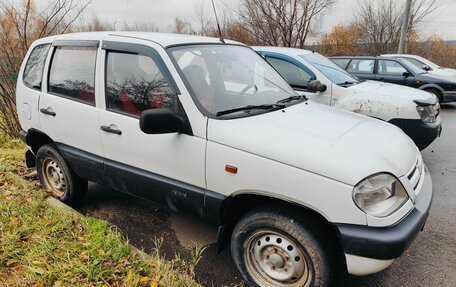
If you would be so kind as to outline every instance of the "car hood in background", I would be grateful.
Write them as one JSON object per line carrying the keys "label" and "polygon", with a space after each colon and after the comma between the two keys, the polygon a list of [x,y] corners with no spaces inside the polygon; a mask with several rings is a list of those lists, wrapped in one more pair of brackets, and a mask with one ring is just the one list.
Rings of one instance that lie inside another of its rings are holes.
{"label": "car hood in background", "polygon": [[218,120],[210,119],[208,126],[208,140],[279,162],[342,182],[353,185],[370,175],[381,172],[388,172],[400,177],[407,173],[416,161],[418,150],[411,139],[396,127],[382,121],[340,110],[315,103],[308,102],[308,104],[302,103],[285,109],[256,116],[227,120]]}
{"label": "car hood in background", "polygon": [[437,101],[436,97],[430,93],[421,90],[400,85],[382,82],[376,81],[372,81],[368,80],[355,85],[348,88],[352,89],[356,89],[358,91],[369,93],[374,93],[388,96],[392,96],[406,100],[414,101],[416,100],[426,102],[431,102],[436,103]]}

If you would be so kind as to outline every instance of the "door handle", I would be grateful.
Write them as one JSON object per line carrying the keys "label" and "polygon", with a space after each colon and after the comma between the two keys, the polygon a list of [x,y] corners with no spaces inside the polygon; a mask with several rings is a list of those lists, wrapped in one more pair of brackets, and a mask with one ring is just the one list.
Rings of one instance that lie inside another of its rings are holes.
{"label": "door handle", "polygon": [[53,110],[52,112],[52,108],[50,107],[46,108],[41,108],[40,111],[41,113],[55,117],[56,115],[56,114]]}
{"label": "door handle", "polygon": [[100,127],[102,131],[115,134],[117,135],[121,135],[122,133],[122,131],[118,129],[112,128],[108,126],[102,126]]}

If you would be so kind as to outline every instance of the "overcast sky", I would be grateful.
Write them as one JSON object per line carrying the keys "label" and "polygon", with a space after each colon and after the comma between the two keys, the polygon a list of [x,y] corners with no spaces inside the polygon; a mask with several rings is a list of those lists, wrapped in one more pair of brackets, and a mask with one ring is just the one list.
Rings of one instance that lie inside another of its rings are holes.
{"label": "overcast sky", "polygon": [[[116,28],[120,29],[124,23],[133,24],[139,21],[141,22],[148,21],[155,23],[160,29],[165,30],[173,23],[175,16],[184,19],[196,25],[195,7],[202,3],[206,6],[207,12],[211,12],[212,7],[210,0],[93,0],[86,13],[88,18],[92,15],[96,15],[102,20],[112,23],[117,22]],[[437,0],[438,4],[438,10],[421,25],[422,30],[421,34],[427,36],[432,34],[436,34],[447,40],[456,40],[456,0]],[[322,34],[329,32],[334,25],[341,24],[345,24],[351,20],[358,0],[338,0],[336,5],[326,12],[318,21],[318,27]],[[216,5],[221,9],[236,10],[240,0],[215,0]],[[49,0],[36,0],[40,6],[49,2]],[[396,0],[399,3],[406,0]]]}

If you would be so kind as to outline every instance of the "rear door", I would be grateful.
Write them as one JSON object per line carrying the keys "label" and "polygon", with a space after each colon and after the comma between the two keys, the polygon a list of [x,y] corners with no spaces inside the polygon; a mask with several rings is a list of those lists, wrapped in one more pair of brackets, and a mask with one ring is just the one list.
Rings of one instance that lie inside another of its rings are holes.
{"label": "rear door", "polygon": [[[107,41],[103,41],[103,61],[104,71],[103,82],[105,99],[100,121],[99,132],[103,146],[105,159],[105,170],[112,185],[125,192],[132,193],[139,197],[154,201],[175,210],[203,215],[205,184],[205,160],[206,138],[194,135],[188,122],[187,117],[179,98],[180,92],[169,69],[164,59],[168,56],[161,46],[144,40],[114,37]],[[188,125],[188,133],[146,134],[140,130],[139,120],[141,113],[146,110],[167,108],[180,116]]]}
{"label": "rear door", "polygon": [[45,83],[39,103],[39,114],[42,131],[53,139],[72,168],[81,176],[87,179],[101,182],[104,176],[102,161],[102,151],[99,133],[99,119],[100,113],[97,107],[95,79],[97,74],[98,41],[55,41],[52,48],[52,55],[49,60],[47,73],[45,73]]}
{"label": "rear door", "polygon": [[375,59],[371,59],[353,58],[347,66],[346,71],[352,74],[361,79],[372,80],[376,80],[376,78],[374,73],[375,69]]}

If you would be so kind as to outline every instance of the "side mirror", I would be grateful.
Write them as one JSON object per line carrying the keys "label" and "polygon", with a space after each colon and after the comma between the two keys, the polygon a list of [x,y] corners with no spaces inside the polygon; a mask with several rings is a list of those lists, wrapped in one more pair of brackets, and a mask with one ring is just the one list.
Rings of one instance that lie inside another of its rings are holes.
{"label": "side mirror", "polygon": [[322,92],[326,91],[327,87],[324,83],[323,85],[319,80],[313,80],[309,82],[307,86],[307,90],[309,90],[311,92]]}
{"label": "side mirror", "polygon": [[181,132],[183,128],[183,120],[176,114],[168,109],[165,108],[161,109],[155,109],[147,110],[141,113],[140,120],[139,122],[141,131],[147,134],[163,134]]}
{"label": "side mirror", "polygon": [[422,68],[422,69],[426,71],[430,71],[431,70],[430,66],[429,66],[425,64],[424,64]]}
{"label": "side mirror", "polygon": [[411,73],[407,71],[403,73],[403,76],[406,78],[412,75],[411,74]]}

